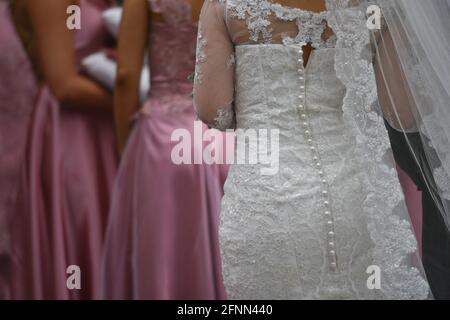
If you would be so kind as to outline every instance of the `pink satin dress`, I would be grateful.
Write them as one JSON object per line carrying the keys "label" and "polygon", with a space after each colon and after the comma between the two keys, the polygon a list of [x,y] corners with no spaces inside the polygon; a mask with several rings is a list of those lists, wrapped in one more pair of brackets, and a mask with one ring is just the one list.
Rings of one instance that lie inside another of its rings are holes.
{"label": "pink satin dress", "polygon": [[[11,279],[12,299],[90,299],[98,295],[100,264],[113,184],[118,164],[115,147],[115,139],[112,115],[68,110],[55,99],[44,84],[36,96],[26,152],[26,164],[20,182],[20,193],[13,221],[12,252],[13,263]],[[86,56],[113,44],[102,18],[102,12],[111,6],[111,2],[102,0],[80,0],[81,14],[81,30],[75,30],[75,45],[78,63]],[[69,276],[66,271],[70,265],[79,266],[81,271],[81,290],[69,290],[66,281]]]}
{"label": "pink satin dress", "polygon": [[[103,265],[103,299],[149,299],[153,300],[180,299],[224,299],[225,295],[222,278],[218,231],[220,203],[228,167],[221,165],[175,165],[171,159],[171,153],[177,142],[171,142],[171,136],[175,129],[183,129],[193,135],[195,117],[192,100],[193,85],[188,78],[195,70],[197,24],[192,22],[189,2],[184,0],[149,0],[152,12],[161,13],[165,17],[166,23],[152,22],[150,32],[151,95],[135,118],[134,129],[124,154],[115,190],[106,243],[105,259]],[[202,146],[192,146],[191,152],[201,152]]]}
{"label": "pink satin dress", "polygon": [[14,28],[9,11],[9,0],[0,0],[0,300],[9,299],[10,255],[10,222],[14,209],[15,200],[17,195],[20,170],[24,161],[27,130],[31,117],[34,99],[37,93],[37,83],[34,77],[32,68],[26,53]]}

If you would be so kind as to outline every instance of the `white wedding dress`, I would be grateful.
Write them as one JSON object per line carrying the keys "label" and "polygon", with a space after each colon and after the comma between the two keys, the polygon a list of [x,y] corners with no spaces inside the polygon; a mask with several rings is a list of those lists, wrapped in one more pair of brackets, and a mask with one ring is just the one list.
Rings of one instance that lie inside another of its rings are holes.
{"label": "white wedding dress", "polygon": [[[195,92],[195,104],[200,118],[219,129],[236,128],[238,137],[248,129],[279,130],[279,172],[274,175],[261,175],[264,164],[231,166],[222,205],[220,235],[224,279],[229,299],[421,299],[429,296],[428,285],[422,274],[419,260],[415,260],[417,245],[408,220],[401,190],[388,148],[389,142],[386,130],[376,131],[380,159],[391,164],[382,172],[368,172],[377,176],[375,190],[384,203],[379,203],[369,190],[366,167],[358,157],[360,151],[358,137],[346,119],[344,110],[353,90],[369,92],[376,91],[373,69],[367,68],[365,74],[357,75],[367,78],[365,86],[351,89],[337,73],[339,33],[335,36],[326,24],[328,12],[316,13],[281,6],[268,0],[228,1],[206,1],[201,18]],[[380,267],[381,289],[369,289],[367,283],[370,275],[366,272],[370,266]],[[305,43],[311,43],[315,49],[304,67],[303,50]],[[384,121],[377,114],[373,114],[379,127]],[[365,161],[371,161],[369,154]]]}

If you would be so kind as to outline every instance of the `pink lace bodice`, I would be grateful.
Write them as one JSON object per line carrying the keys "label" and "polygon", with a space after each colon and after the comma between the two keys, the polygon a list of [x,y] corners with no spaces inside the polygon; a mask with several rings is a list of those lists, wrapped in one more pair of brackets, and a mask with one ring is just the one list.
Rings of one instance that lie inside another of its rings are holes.
{"label": "pink lace bodice", "polygon": [[152,21],[150,26],[149,53],[149,58],[152,74],[151,79],[152,83],[151,96],[151,101],[152,107],[161,107],[172,110],[192,110],[192,100],[191,95],[193,87],[189,77],[195,70],[196,43],[197,37],[197,23],[192,21],[192,17],[191,4],[186,0],[149,0],[150,8],[152,12],[163,15],[165,22]]}

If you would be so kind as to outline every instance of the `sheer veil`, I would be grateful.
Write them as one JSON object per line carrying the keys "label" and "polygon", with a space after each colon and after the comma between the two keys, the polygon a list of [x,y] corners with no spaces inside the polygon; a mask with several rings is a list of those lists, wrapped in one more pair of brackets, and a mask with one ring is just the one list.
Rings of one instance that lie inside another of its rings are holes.
{"label": "sheer veil", "polygon": [[[424,168],[423,175],[448,228],[450,230],[450,216],[449,211],[450,187],[450,56],[450,9],[448,1],[442,0],[431,1],[401,0],[396,2],[380,1],[380,5],[383,10],[389,34],[381,33],[380,37],[378,54],[383,55],[383,51],[396,51],[403,72],[405,84],[410,93],[408,94],[411,113],[414,117],[413,128],[408,127],[409,121],[402,119],[401,112],[393,112],[401,131],[405,131],[413,129],[419,133],[423,143],[425,157],[429,166]],[[382,44],[390,42],[389,33],[392,39],[393,48]],[[393,111],[402,110],[393,101]],[[417,154],[419,161],[421,155]]]}
{"label": "sheer veil", "polygon": [[[420,165],[421,173],[424,183],[431,193],[435,202],[441,213],[446,227],[450,231],[450,69],[450,0],[435,0],[431,1],[415,0],[327,0],[331,23],[338,33],[348,28],[361,29],[360,33],[353,33],[353,38],[341,39],[337,47],[337,59],[341,60],[342,70],[337,71],[350,88],[359,80],[356,75],[364,73],[364,63],[362,59],[367,51],[368,40],[371,45],[372,58],[375,66],[376,82],[378,89],[378,99],[367,94],[353,92],[360,99],[353,101],[376,112],[381,112],[390,126],[403,133],[415,159]],[[370,113],[354,115],[353,122],[369,141],[375,129],[374,122],[370,120]],[[366,15],[365,27],[369,32],[362,31],[363,25],[356,23],[354,11],[359,11],[359,15]],[[409,133],[415,133],[420,136],[421,147],[414,146]],[[375,20],[370,20],[371,15],[377,15],[379,7],[380,26],[375,25],[378,17],[372,16]],[[368,24],[374,21],[373,28]],[[352,99],[351,89],[348,98]],[[353,45],[359,41],[359,45]]]}

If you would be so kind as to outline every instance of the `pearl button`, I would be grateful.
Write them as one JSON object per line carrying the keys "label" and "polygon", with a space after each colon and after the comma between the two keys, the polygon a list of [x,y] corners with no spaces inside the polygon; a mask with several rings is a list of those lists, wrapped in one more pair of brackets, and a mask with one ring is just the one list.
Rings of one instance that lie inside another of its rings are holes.
{"label": "pearl button", "polygon": [[[308,117],[306,113],[306,106],[304,106],[305,94],[305,72],[303,55],[303,51],[300,49],[300,55],[297,62],[302,65],[298,68],[301,92],[298,97],[298,98],[304,102],[299,105],[300,117],[302,121],[301,125],[303,126],[306,140],[312,153],[313,163],[319,171],[320,180],[324,185],[327,188],[328,182],[322,169],[319,152],[315,146],[310,128],[310,124],[308,121]],[[328,237],[329,260],[330,266],[334,272],[337,268],[336,255],[334,237],[335,237],[333,216],[330,210],[328,209],[330,205],[329,198],[329,194],[328,190],[320,191],[325,198],[323,202],[326,208],[324,212],[326,219],[326,223],[328,231],[327,233]]]}

